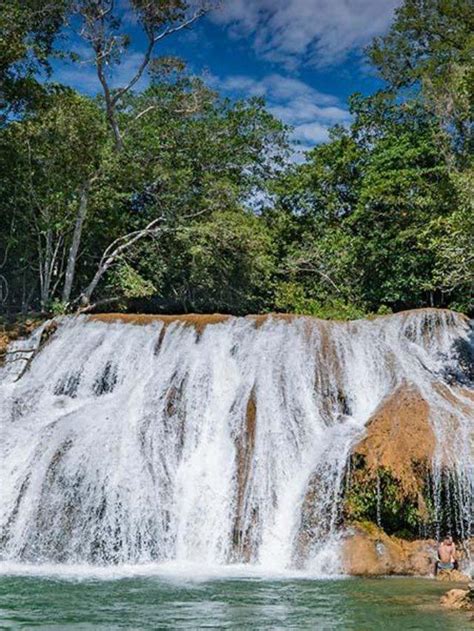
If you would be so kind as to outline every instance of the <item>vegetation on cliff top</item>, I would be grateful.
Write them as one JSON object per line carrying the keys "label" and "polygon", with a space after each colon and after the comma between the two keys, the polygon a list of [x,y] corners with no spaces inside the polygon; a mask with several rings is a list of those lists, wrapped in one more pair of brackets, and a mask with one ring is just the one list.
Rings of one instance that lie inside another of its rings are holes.
{"label": "vegetation on cliff top", "polygon": [[[119,63],[130,42],[126,26],[107,0],[43,3],[32,0],[5,0],[0,9],[0,157],[0,306],[5,313],[56,312],[109,305],[114,309],[181,313],[190,311],[236,313],[283,311],[346,318],[413,307],[436,306],[472,311],[474,214],[472,110],[474,101],[473,6],[468,0],[405,1],[397,12],[391,30],[368,49],[368,57],[385,82],[385,89],[367,98],[357,94],[351,98],[352,124],[334,128],[329,142],[310,151],[304,164],[291,164],[289,130],[267,110],[261,99],[230,103],[187,72],[183,61],[157,56],[161,41],[186,25],[191,26],[209,7],[184,0],[157,3],[134,0],[130,3],[149,45],[134,82],[118,88],[110,84],[107,69]],[[103,92],[92,99],[47,79],[51,61],[59,53],[56,43],[64,28],[76,30],[94,61]],[[143,72],[151,77],[147,89],[137,90]]]}

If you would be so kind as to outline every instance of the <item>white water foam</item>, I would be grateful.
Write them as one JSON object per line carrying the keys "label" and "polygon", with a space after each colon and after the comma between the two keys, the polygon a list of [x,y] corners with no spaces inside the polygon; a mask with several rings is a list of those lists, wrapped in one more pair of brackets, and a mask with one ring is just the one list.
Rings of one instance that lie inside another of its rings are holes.
{"label": "white water foam", "polygon": [[[472,400],[445,378],[461,371],[456,344],[469,344],[467,321],[454,313],[429,310],[352,323],[329,323],[301,317],[288,322],[271,317],[258,327],[251,319],[234,318],[207,327],[201,332],[177,322],[165,327],[160,321],[144,326],[65,318],[48,344],[37,354],[25,372],[7,364],[0,376],[1,469],[0,520],[0,571],[38,571],[97,572],[97,576],[182,569],[219,568],[221,572],[237,571],[246,560],[246,570],[275,576],[292,574],[323,575],[341,573],[338,521],[343,481],[350,447],[363,435],[365,423],[386,395],[402,384],[413,384],[431,405],[431,420],[437,436],[439,463],[448,439],[453,466],[458,475],[459,511],[452,519],[465,537],[472,525],[473,471]],[[312,501],[319,522],[308,529],[311,543],[302,560],[295,552],[302,529],[302,506],[312,479],[317,481]],[[255,428],[249,425],[249,401],[255,406]],[[437,392],[440,382],[451,394],[451,401]],[[457,428],[453,436],[446,418],[456,418]]]}
{"label": "white water foam", "polygon": [[182,583],[191,582],[195,583],[217,581],[229,579],[248,580],[283,581],[292,580],[339,580],[347,578],[345,574],[323,573],[318,570],[314,571],[310,569],[300,570],[290,568],[277,570],[273,568],[266,568],[262,565],[245,563],[204,565],[199,563],[171,561],[160,563],[127,564],[100,566],[89,564],[63,564],[45,563],[37,564],[9,561],[0,561],[0,576],[33,578],[56,579],[70,581],[87,581],[96,580],[111,581],[138,578],[158,578],[169,582]]}

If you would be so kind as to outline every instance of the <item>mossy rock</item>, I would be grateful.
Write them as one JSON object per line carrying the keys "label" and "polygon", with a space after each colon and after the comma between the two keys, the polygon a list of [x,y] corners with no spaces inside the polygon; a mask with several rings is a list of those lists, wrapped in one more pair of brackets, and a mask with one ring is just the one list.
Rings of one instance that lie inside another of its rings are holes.
{"label": "mossy rock", "polygon": [[406,494],[396,478],[387,470],[383,468],[378,469],[375,474],[365,468],[364,458],[359,457],[351,470],[344,499],[343,513],[346,521],[356,521],[360,523],[368,523],[379,524],[389,534],[403,534],[403,538],[409,539],[418,537],[421,530],[425,529],[433,518],[432,511],[426,499],[420,494]]}

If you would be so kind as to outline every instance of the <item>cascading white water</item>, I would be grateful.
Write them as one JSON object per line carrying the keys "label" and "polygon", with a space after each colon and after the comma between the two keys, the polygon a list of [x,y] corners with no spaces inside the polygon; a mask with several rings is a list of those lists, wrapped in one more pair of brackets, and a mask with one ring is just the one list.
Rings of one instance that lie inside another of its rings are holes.
{"label": "cascading white water", "polygon": [[[56,333],[31,361],[8,362],[0,373],[0,415],[1,431],[0,558],[29,562],[91,563],[96,564],[174,561],[216,564],[246,561],[279,570],[297,562],[296,543],[303,527],[301,512],[309,482],[316,480],[312,509],[321,519],[309,532],[311,543],[303,563],[320,572],[338,571],[337,536],[340,499],[349,450],[363,434],[365,423],[383,399],[402,383],[413,384],[430,404],[440,463],[449,442],[453,468],[461,482],[460,512],[464,536],[472,520],[474,490],[472,398],[449,382],[463,377],[458,345],[470,345],[467,320],[450,312],[426,310],[364,321],[336,324],[302,317],[289,320],[269,317],[261,323],[249,318],[235,318],[197,330],[178,322],[165,325],[159,320],[147,325],[96,322],[83,317],[61,319]],[[439,385],[450,392],[450,398],[439,394]],[[29,343],[32,349],[40,342],[38,334]]]}

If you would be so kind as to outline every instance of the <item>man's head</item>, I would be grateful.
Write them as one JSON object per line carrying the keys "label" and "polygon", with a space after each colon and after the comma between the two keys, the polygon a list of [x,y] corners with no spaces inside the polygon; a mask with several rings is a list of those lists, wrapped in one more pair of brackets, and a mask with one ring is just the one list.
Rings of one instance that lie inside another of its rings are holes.
{"label": "man's head", "polygon": [[446,535],[445,539],[444,540],[445,544],[450,545],[452,545],[453,541],[453,539],[451,535]]}

